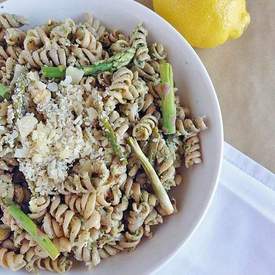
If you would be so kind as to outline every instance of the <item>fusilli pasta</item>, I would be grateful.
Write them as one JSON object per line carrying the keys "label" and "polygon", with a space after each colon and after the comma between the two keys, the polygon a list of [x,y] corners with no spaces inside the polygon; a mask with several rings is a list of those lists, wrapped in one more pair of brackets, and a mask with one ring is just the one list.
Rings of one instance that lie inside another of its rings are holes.
{"label": "fusilli pasta", "polygon": [[26,265],[26,260],[25,262],[24,257],[22,254],[18,254],[5,248],[0,248],[0,265],[5,268],[9,268],[13,271],[17,271],[21,269]]}
{"label": "fusilli pasta", "polygon": [[22,26],[26,24],[27,22],[27,21],[24,17],[13,14],[3,13],[0,16],[0,27],[5,29],[12,28],[17,28]]}

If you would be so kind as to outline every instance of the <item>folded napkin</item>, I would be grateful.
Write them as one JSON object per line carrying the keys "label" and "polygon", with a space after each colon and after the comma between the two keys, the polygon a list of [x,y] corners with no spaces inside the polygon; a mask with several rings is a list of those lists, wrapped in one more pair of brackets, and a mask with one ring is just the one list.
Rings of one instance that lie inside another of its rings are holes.
{"label": "folded napkin", "polygon": [[205,218],[200,226],[188,242],[171,261],[155,273],[155,275],[181,274],[184,275],[275,275],[275,175],[258,164],[228,144],[225,144],[223,166],[219,185],[213,201]]}

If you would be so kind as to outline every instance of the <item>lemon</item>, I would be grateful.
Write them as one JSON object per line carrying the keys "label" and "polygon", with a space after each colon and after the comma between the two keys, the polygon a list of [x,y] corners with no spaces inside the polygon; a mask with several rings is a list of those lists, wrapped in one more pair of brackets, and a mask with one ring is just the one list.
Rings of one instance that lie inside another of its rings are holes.
{"label": "lemon", "polygon": [[189,42],[192,46],[202,48],[208,48],[215,47],[222,44],[229,39],[236,39],[240,37],[250,22],[250,16],[246,9],[246,0],[153,0],[153,4],[155,11],[172,24]]}

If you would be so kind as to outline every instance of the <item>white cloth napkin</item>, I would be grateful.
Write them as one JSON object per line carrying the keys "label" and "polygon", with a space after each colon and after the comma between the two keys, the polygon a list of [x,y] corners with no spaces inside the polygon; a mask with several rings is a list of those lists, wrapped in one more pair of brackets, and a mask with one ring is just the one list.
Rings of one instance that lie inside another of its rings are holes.
{"label": "white cloth napkin", "polygon": [[212,204],[204,220],[198,229],[189,241],[168,264],[155,273],[155,275],[181,274],[182,275],[275,275],[275,175],[241,153],[228,144],[225,145],[223,166],[220,181],[220,183]]}

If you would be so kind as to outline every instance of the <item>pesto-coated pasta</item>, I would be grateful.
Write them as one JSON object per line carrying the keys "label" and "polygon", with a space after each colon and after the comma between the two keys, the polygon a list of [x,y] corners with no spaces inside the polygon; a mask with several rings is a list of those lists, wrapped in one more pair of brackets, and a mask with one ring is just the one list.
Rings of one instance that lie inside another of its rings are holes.
{"label": "pesto-coated pasta", "polygon": [[137,140],[141,140],[140,141],[144,140],[148,140],[152,133],[153,129],[154,128],[156,127],[158,123],[158,119],[155,116],[147,114],[148,115],[143,116],[141,119],[138,123],[133,129],[133,136],[137,138]]}
{"label": "pesto-coated pasta", "polygon": [[62,273],[66,272],[66,271],[70,270],[70,269],[72,265],[72,261],[67,258],[68,257],[62,256],[54,260],[53,260],[49,258],[43,259],[44,258],[39,258],[33,261],[33,263],[26,266],[27,271],[31,272],[39,270],[45,270],[53,272]]}
{"label": "pesto-coated pasta", "polygon": [[[163,218],[167,213],[158,194],[154,189],[149,173],[132,147],[130,140],[134,138],[159,179],[160,187],[166,192],[182,183],[182,164],[187,168],[202,162],[199,134],[207,128],[205,117],[193,117],[189,108],[181,104],[175,87],[175,133],[170,135],[163,132],[163,113],[162,106],[164,90],[161,79],[161,62],[167,62],[168,54],[164,44],[157,42],[149,43],[147,39],[149,34],[145,26],[141,23],[128,35],[119,30],[110,30],[94,17],[86,13],[80,22],[69,18],[62,21],[50,20],[44,25],[21,29],[27,22],[24,17],[5,13],[0,15],[0,80],[1,84],[0,111],[0,205],[1,209],[0,228],[0,265],[15,271],[24,268],[29,272],[44,270],[55,272],[67,272],[75,261],[83,262],[89,269],[97,265],[103,260],[121,252],[135,249],[144,237],[152,237],[155,226],[163,223]],[[21,223],[9,213],[7,202],[13,200],[49,238],[60,253],[54,261],[24,229]],[[171,198],[171,208],[176,211],[175,199]],[[52,70],[59,75],[46,75]]]}
{"label": "pesto-coated pasta", "polygon": [[202,162],[200,148],[199,139],[197,135],[196,135],[192,137],[188,139],[187,139],[186,143],[184,147],[185,163],[186,168],[188,168],[194,165],[194,164],[198,164]]}
{"label": "pesto-coated pasta", "polygon": [[150,60],[149,50],[147,44],[146,37],[147,39],[148,32],[144,27],[142,24],[138,25],[131,35],[130,40],[131,46],[137,49],[134,60],[134,64],[139,67],[142,68],[144,67],[146,61]]}

